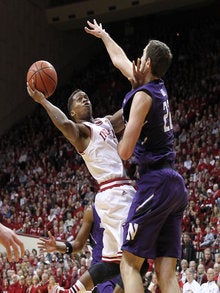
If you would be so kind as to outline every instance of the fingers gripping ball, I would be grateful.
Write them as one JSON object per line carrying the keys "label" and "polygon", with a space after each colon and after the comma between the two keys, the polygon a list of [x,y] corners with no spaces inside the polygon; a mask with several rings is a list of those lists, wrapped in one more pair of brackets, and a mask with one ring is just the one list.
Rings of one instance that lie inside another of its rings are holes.
{"label": "fingers gripping ball", "polygon": [[57,86],[57,74],[55,69],[52,64],[46,61],[41,60],[33,63],[30,67],[27,73],[27,81],[32,89],[36,88],[36,89],[44,94],[46,98],[50,97],[54,92]]}

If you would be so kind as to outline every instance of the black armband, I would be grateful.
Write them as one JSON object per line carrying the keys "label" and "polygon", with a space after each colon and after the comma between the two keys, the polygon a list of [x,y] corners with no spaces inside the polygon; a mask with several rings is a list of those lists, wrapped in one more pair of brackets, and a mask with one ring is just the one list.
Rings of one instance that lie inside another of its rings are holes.
{"label": "black armband", "polygon": [[71,254],[73,250],[72,246],[70,242],[66,241],[65,243],[66,247],[66,252],[64,253],[68,254]]}

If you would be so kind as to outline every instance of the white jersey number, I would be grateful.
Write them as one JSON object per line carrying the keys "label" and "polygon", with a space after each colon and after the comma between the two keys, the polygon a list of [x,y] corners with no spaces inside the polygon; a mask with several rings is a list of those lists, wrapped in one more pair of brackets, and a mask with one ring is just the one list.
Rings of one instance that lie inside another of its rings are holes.
{"label": "white jersey number", "polygon": [[168,132],[169,131],[172,129],[173,129],[172,120],[170,111],[169,104],[168,100],[167,100],[163,102],[163,109],[165,112],[164,117],[163,115],[164,125],[164,132]]}

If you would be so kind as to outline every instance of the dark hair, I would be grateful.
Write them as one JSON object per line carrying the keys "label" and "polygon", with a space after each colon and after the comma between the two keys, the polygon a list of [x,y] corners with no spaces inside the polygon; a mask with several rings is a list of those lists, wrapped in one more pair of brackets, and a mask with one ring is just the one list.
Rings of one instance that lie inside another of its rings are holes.
{"label": "dark hair", "polygon": [[72,108],[71,110],[73,99],[75,95],[76,94],[82,90],[80,89],[76,89],[78,90],[73,91],[69,98],[68,99],[68,106],[67,104],[69,114],[71,117],[71,112]]}
{"label": "dark hair", "polygon": [[164,76],[168,69],[171,63],[172,59],[172,54],[170,48],[164,43],[160,41],[156,40],[150,40],[148,44],[147,49],[146,59],[150,58],[151,62],[151,71],[153,75],[159,78]]}

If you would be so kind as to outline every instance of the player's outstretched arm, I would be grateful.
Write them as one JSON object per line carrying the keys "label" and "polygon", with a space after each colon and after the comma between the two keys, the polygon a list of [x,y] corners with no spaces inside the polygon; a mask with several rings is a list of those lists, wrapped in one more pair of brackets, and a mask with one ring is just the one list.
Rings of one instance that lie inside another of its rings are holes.
{"label": "player's outstretched arm", "polygon": [[71,120],[67,118],[67,117],[59,108],[55,106],[48,100],[46,98],[43,93],[40,92],[36,89],[33,90],[29,85],[27,82],[27,89],[28,93],[32,98],[34,101],[40,104],[44,107],[55,126],[59,129],[68,140],[75,146],[77,145],[77,141],[78,141],[80,137],[79,133],[79,129],[78,125]]}
{"label": "player's outstretched arm", "polygon": [[114,66],[120,70],[124,76],[128,78],[132,78],[133,74],[132,66],[132,62],[129,60],[127,56],[123,50],[110,36],[102,27],[102,23],[98,24],[94,18],[93,23],[87,20],[87,25],[89,26],[84,28],[87,33],[92,35],[98,38],[101,38],[105,46]]}
{"label": "player's outstretched arm", "polygon": [[[69,243],[72,245],[72,253],[76,253],[82,250],[84,246],[85,245],[91,231],[93,223],[93,212],[92,207],[88,207],[84,213],[82,226],[81,227],[75,239]],[[48,253],[57,251],[61,253],[66,253],[66,245],[65,243],[60,241],[56,241],[54,237],[49,230],[48,233],[49,238],[39,238],[40,241],[37,244],[39,249],[40,249],[44,252],[48,252]]]}
{"label": "player's outstretched arm", "polygon": [[78,252],[82,250],[86,243],[92,229],[92,228],[94,221],[93,213],[93,209],[90,205],[84,212],[82,224],[78,233],[75,239],[72,243],[73,252]]}
{"label": "player's outstretched arm", "polygon": [[[133,89],[134,89],[144,84],[145,82],[145,75],[147,67],[146,66],[146,61],[142,61],[142,63],[140,58],[138,58],[137,61],[136,65],[134,60],[132,63],[132,66],[133,74],[132,78],[129,78],[129,80],[131,84]],[[107,116],[107,117],[110,121],[114,129],[115,133],[118,133],[122,131],[125,127],[123,116],[123,112],[122,109],[121,109],[111,116]]]}
{"label": "player's outstretched arm", "polygon": [[19,259],[19,257],[23,257],[25,250],[24,245],[20,239],[18,237],[14,231],[8,228],[1,224],[0,225],[0,244],[1,244],[5,247],[7,252],[7,256],[10,263],[12,260],[12,254],[11,247],[13,251],[16,263]]}

